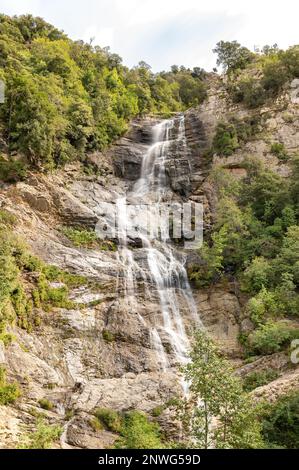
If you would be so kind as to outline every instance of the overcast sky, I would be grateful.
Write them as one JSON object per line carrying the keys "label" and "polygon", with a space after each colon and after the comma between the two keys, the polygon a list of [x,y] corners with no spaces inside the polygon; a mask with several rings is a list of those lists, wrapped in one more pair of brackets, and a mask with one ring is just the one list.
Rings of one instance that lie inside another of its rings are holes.
{"label": "overcast sky", "polygon": [[0,0],[0,12],[12,15],[29,13],[42,17],[64,31],[73,39],[83,39],[87,41],[93,36],[94,43],[103,47],[110,46],[113,52],[120,54],[125,64],[129,66],[135,65],[141,60],[145,60],[156,71],[168,69],[173,63],[190,67],[199,66],[210,70],[215,64],[215,57],[211,50],[219,40],[236,40],[253,50],[254,46],[277,43],[282,49],[299,42],[299,2],[295,0],[272,1],[266,0],[91,0]]}

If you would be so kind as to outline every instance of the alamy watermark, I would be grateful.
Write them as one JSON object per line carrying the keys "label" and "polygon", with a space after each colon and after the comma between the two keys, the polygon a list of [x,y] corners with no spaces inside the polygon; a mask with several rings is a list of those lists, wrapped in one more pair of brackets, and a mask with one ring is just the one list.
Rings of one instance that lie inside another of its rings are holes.
{"label": "alamy watermark", "polygon": [[167,242],[169,240],[181,240],[185,249],[194,249],[198,248],[202,245],[203,237],[203,208],[202,204],[193,202],[179,203],[127,204],[126,199],[121,199],[115,204],[102,202],[98,207],[100,216],[95,229],[98,236],[102,239],[116,239],[121,242],[125,242],[130,239],[139,239],[145,243],[154,240],[159,240]]}

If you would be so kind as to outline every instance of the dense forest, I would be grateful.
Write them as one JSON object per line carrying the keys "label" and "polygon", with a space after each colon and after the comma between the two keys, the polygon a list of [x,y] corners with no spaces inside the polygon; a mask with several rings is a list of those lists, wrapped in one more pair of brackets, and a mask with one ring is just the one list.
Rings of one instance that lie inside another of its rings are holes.
{"label": "dense forest", "polygon": [[[11,184],[25,179],[28,170],[48,172],[75,160],[84,163],[88,152],[104,150],[127,130],[131,119],[151,115],[166,117],[203,103],[207,96],[208,74],[199,67],[191,69],[174,65],[169,72],[152,73],[150,66],[143,61],[131,69],[122,64],[121,58],[108,49],[69,39],[65,34],[43,20],[29,15],[16,17],[0,16],[0,79],[5,83],[5,103],[0,105],[0,181]],[[280,352],[289,352],[291,341],[299,338],[298,320],[299,304],[299,153],[289,154],[281,143],[272,143],[271,152],[282,162],[287,163],[291,174],[286,178],[269,169],[257,157],[244,155],[242,164],[247,176],[237,180],[221,166],[214,166],[207,177],[216,197],[215,223],[205,235],[204,245],[197,252],[200,262],[189,267],[189,277],[194,289],[208,290],[220,283],[234,282],[244,301],[243,315],[250,320],[253,328],[240,334],[244,363],[249,364],[257,358]],[[175,399],[153,410],[150,417],[137,410],[122,414],[113,410],[96,408],[90,425],[96,430],[103,428],[119,434],[115,448],[215,447],[220,448],[298,448],[299,442],[298,392],[287,395],[271,405],[265,403],[257,405],[250,398],[251,391],[274,380],[278,373],[273,370],[249,374],[243,379],[236,376],[229,361],[224,359],[211,339],[201,332],[196,333],[188,365],[181,369],[190,386],[194,407],[183,400]],[[259,109],[277,98],[288,82],[299,77],[299,45],[284,51],[273,45],[254,53],[236,42],[220,42],[216,45],[217,65],[223,68],[225,89],[231,102],[250,110],[250,119],[239,120],[231,116],[217,124],[211,147],[202,157],[211,163],[213,155],[226,158],[259,133],[263,124]],[[74,308],[68,296],[70,287],[79,287],[89,282],[85,278],[48,265],[33,255],[24,242],[13,234],[17,221],[12,214],[1,208],[0,213],[0,339],[6,346],[14,340],[6,328],[13,323],[30,333],[41,321],[34,308],[50,311],[53,307]],[[175,412],[190,439],[179,442],[167,441],[155,419],[167,408]],[[20,447],[48,447],[62,433],[59,427],[45,424],[44,420],[37,420],[37,429]],[[15,402],[21,394],[19,384],[6,382],[5,370],[0,368],[0,404],[7,405]],[[88,230],[69,228],[66,235],[78,246],[103,248]],[[34,287],[28,295],[21,277],[34,272]],[[63,288],[55,289],[48,285],[52,281],[65,283]],[[219,422],[216,429],[211,429],[211,419],[216,416]],[[50,409],[51,404],[44,400],[40,408]],[[204,411],[194,405],[200,400],[204,402]]]}
{"label": "dense forest", "polygon": [[[202,80],[204,72],[198,68],[191,70],[181,67],[174,67],[171,72],[152,73],[150,66],[142,62],[131,70],[123,65],[120,57],[106,49],[79,41],[72,41],[63,33],[40,18],[35,18],[29,15],[11,18],[1,14],[0,19],[0,79],[4,80],[6,100],[0,114],[1,132],[7,142],[9,155],[13,155],[19,152],[25,156],[28,164],[42,167],[48,169],[72,160],[79,159],[83,160],[86,151],[101,150],[127,130],[127,122],[134,117],[154,113],[164,115],[182,110],[200,103],[205,97],[205,88]],[[11,179],[18,175],[22,176],[25,170],[20,162],[9,165],[2,162],[1,169],[2,178]]]}

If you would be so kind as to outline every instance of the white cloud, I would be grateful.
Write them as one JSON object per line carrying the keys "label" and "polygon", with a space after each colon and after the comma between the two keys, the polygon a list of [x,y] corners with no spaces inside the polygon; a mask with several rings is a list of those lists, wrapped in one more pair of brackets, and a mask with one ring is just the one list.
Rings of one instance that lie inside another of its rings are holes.
{"label": "white cloud", "polygon": [[100,44],[102,47],[109,46],[113,49],[114,43],[114,28],[110,27],[97,28],[96,26],[89,26],[84,32],[82,37],[85,42],[90,42],[91,39],[93,44]]}
{"label": "white cloud", "polygon": [[95,37],[95,42],[102,46],[110,45],[114,51],[120,54],[128,65],[132,65],[143,59],[153,65],[154,70],[167,67],[173,62],[190,66],[200,65],[211,68],[216,60],[211,51],[216,42],[222,39],[229,40],[236,39],[251,49],[256,45],[270,44],[276,42],[282,47],[287,47],[292,44],[299,43],[298,31],[299,3],[292,0],[277,2],[270,0],[252,0],[248,2],[237,0],[91,0],[63,0],[0,0],[0,11],[10,14],[32,13],[43,17],[63,29],[74,39],[82,39],[89,41],[90,37]]}

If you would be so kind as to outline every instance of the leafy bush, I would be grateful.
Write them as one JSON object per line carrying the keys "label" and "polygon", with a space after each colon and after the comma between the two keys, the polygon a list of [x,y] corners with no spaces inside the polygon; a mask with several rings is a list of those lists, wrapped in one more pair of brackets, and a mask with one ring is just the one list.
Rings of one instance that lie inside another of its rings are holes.
{"label": "leafy bush", "polygon": [[261,323],[265,322],[268,317],[274,317],[277,313],[277,305],[274,293],[270,292],[266,288],[262,287],[262,288],[256,296],[251,298],[248,302],[246,308],[247,313],[248,313],[250,318],[255,325],[259,325]]}
{"label": "leafy bush", "polygon": [[223,122],[219,122],[217,125],[214,138],[213,140],[212,147],[215,152],[221,156],[228,156],[232,154],[239,146],[237,132],[235,126],[232,124]]}
{"label": "leafy bush", "polygon": [[41,408],[49,411],[53,409],[54,406],[52,402],[49,400],[45,398],[43,398],[38,401],[38,402]]}
{"label": "leafy bush", "polygon": [[272,446],[279,446],[291,449],[299,449],[299,396],[298,391],[289,395],[279,398],[277,402],[270,406],[268,408],[263,418],[262,425],[262,433],[265,440],[267,442]]}
{"label": "leafy bush", "polygon": [[210,247],[205,241],[199,251],[199,254],[201,258],[201,265],[191,266],[188,270],[188,274],[190,279],[195,282],[197,287],[207,285],[214,280],[218,274],[220,274],[223,268],[223,255],[224,249],[226,245],[227,239],[227,230],[225,226],[218,231],[212,235],[212,244]]}
{"label": "leafy bush", "polygon": [[154,417],[159,417],[163,412],[165,408],[165,406],[161,405],[159,405],[157,406],[151,410],[151,415]]}
{"label": "leafy bush", "polygon": [[235,102],[242,102],[249,108],[256,108],[264,104],[267,97],[266,93],[262,85],[259,80],[252,78],[243,78],[238,81],[232,88],[232,95]]}
{"label": "leafy bush", "polygon": [[245,270],[243,276],[243,288],[250,292],[259,292],[263,287],[267,287],[269,283],[269,279],[271,272],[271,268],[270,264],[268,260],[261,256],[262,257],[255,257],[250,264]]}
{"label": "leafy bush", "polygon": [[101,422],[97,417],[94,417],[90,419],[89,423],[94,432],[100,431],[104,429],[104,428]]}
{"label": "leafy bush", "polygon": [[18,397],[19,397],[21,393],[18,384],[16,383],[11,384],[7,383],[5,369],[1,367],[0,370],[0,405],[7,405],[15,402]]}
{"label": "leafy bush", "polygon": [[267,369],[269,370],[258,371],[250,373],[246,375],[243,381],[243,389],[248,392],[252,391],[253,390],[258,387],[265,385],[272,381],[276,379],[279,375],[277,371],[273,369]]}
{"label": "leafy bush", "polygon": [[160,431],[158,424],[149,421],[148,417],[144,413],[137,411],[133,411],[126,414],[124,418],[120,433],[121,437],[116,441],[115,448],[132,449],[156,449],[163,448]]}
{"label": "leafy bush", "polygon": [[281,53],[280,52],[280,57],[281,61],[286,68],[288,72],[290,78],[298,78],[299,76],[299,46],[297,45],[296,45],[289,48]]}
{"label": "leafy bush", "polygon": [[87,279],[83,276],[82,276],[64,271],[54,265],[45,265],[42,267],[42,271],[45,276],[47,280],[65,283],[69,287],[77,287],[87,284]]}
{"label": "leafy bush", "polygon": [[103,339],[107,342],[109,343],[115,341],[115,335],[110,331],[105,329],[104,331],[103,329],[102,335]]}
{"label": "leafy bush", "polygon": [[271,146],[271,153],[275,155],[281,160],[285,161],[289,159],[289,157],[284,146],[284,144],[280,143],[273,143]]}
{"label": "leafy bush", "polygon": [[85,229],[79,228],[68,227],[63,227],[62,232],[72,241],[75,246],[80,247],[94,247],[97,241],[97,234],[93,231]]}
{"label": "leafy bush", "polygon": [[29,449],[47,449],[52,447],[54,441],[58,440],[62,433],[62,427],[58,425],[50,425],[46,424],[43,418],[39,418],[37,421],[36,431],[24,436],[21,442],[19,443],[18,448]]}
{"label": "leafy bush", "polygon": [[287,81],[289,77],[287,70],[283,64],[276,55],[275,57],[267,61],[263,68],[263,72],[262,85],[264,89],[268,92],[268,95],[277,95],[279,91],[280,91],[282,87]]}
{"label": "leafy bush", "polygon": [[12,183],[25,179],[27,172],[27,167],[23,162],[19,161],[11,161],[1,160],[0,158],[0,180],[4,181],[5,182]]}
{"label": "leafy bush", "polygon": [[248,336],[248,343],[250,351],[254,354],[260,354],[265,355],[274,353],[280,351],[289,345],[292,339],[299,338],[299,329],[290,326],[284,322],[278,322],[274,323],[269,321],[266,324],[262,325]]}
{"label": "leafy bush", "polygon": [[17,220],[15,216],[11,213],[4,209],[0,209],[0,225],[9,226],[13,226],[16,224]]}
{"label": "leafy bush", "polygon": [[114,410],[107,408],[96,408],[93,413],[96,418],[101,422],[104,427],[113,432],[120,432],[122,425],[122,419],[119,413]]}

